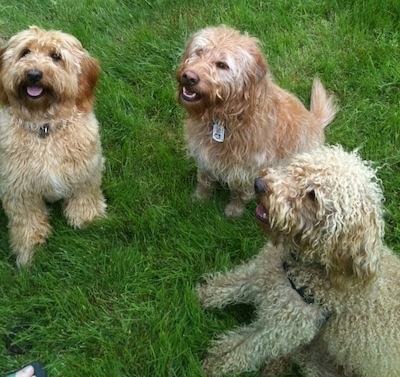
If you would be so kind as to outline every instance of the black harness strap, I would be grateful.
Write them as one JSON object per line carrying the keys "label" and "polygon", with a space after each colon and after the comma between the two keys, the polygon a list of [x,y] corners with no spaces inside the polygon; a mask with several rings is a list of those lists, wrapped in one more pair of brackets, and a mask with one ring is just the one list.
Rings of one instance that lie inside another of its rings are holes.
{"label": "black harness strap", "polygon": [[[312,295],[308,295],[305,293],[307,288],[306,286],[303,286],[299,288],[295,285],[293,278],[289,271],[289,265],[285,260],[283,263],[284,272],[285,271],[292,288],[299,294],[305,303],[310,304],[314,304],[315,302],[314,298]],[[325,323],[328,319],[329,319],[333,312],[324,310]]]}
{"label": "black harness strap", "polygon": [[306,287],[305,286],[298,288],[296,286],[290,273],[289,272],[289,266],[287,262],[285,262],[284,261],[283,266],[285,273],[286,271],[287,277],[292,287],[302,298],[307,304],[314,304],[314,298],[305,294]]}

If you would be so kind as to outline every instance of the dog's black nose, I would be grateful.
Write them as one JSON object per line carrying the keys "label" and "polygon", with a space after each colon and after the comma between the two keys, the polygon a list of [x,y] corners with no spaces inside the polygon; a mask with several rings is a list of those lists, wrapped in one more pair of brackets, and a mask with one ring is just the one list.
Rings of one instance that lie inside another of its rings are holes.
{"label": "dog's black nose", "polygon": [[182,77],[182,84],[186,86],[193,86],[197,84],[200,80],[199,76],[194,72],[190,70],[186,70],[188,71],[183,72]]}
{"label": "dog's black nose", "polygon": [[266,193],[267,192],[267,188],[266,185],[261,177],[259,177],[255,179],[255,185],[254,183],[255,193],[258,195],[262,195]]}
{"label": "dog's black nose", "polygon": [[30,83],[35,83],[39,82],[42,78],[43,77],[43,73],[39,70],[35,69],[32,69],[27,72],[27,79],[28,79]]}

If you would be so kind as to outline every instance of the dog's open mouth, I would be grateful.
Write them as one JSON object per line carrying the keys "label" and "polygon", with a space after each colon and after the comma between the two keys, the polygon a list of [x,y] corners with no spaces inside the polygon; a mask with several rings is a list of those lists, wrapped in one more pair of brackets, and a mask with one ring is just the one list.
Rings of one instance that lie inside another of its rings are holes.
{"label": "dog's open mouth", "polygon": [[194,102],[199,101],[202,97],[202,95],[191,90],[186,87],[183,87],[181,96],[184,101],[190,102]]}
{"label": "dog's open mouth", "polygon": [[269,224],[269,221],[268,212],[264,205],[260,204],[258,204],[255,211],[257,219],[262,222],[268,224]]}
{"label": "dog's open mouth", "polygon": [[28,96],[33,99],[39,98],[44,94],[44,90],[42,87],[36,86],[27,86],[26,91]]}

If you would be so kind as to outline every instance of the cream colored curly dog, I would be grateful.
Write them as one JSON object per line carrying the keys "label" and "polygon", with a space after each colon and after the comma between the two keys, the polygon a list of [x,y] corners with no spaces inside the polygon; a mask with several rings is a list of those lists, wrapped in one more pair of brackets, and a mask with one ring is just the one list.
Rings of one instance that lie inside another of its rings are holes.
{"label": "cream colored curly dog", "polygon": [[255,180],[255,189],[259,200],[255,215],[272,240],[257,257],[229,272],[206,275],[206,282],[197,288],[202,305],[206,308],[221,308],[229,304],[242,302],[256,305],[256,320],[251,324],[226,333],[214,342],[204,362],[204,369],[207,375],[218,375],[230,372],[242,372],[259,368],[265,362],[264,376],[277,376],[276,366],[285,364],[282,360],[295,360],[306,377],[336,377],[340,376],[379,377],[396,377],[400,376],[400,264],[399,259],[384,244],[383,237],[384,227],[382,205],[383,196],[374,170],[355,153],[347,153],[339,147],[321,147],[311,152],[296,155],[288,165],[267,169],[265,175]]}
{"label": "cream colored curly dog", "polygon": [[198,183],[195,194],[195,199],[206,200],[211,196],[216,181],[228,186],[231,192],[231,199],[225,210],[226,216],[237,216],[243,212],[248,201],[254,197],[253,184],[261,169],[295,153],[308,150],[323,143],[324,139],[324,129],[334,118],[336,111],[332,98],[328,96],[319,80],[314,80],[311,96],[310,111],[292,94],[277,86],[272,79],[257,39],[225,26],[204,28],[194,34],[188,42],[176,74],[178,82],[178,100],[188,113],[184,129],[188,152],[196,161]]}
{"label": "cream colored curly dog", "polygon": [[12,37],[0,51],[0,97],[3,107],[0,113],[0,193],[3,206],[9,220],[10,237],[12,248],[16,255],[18,265],[27,265],[32,261],[35,247],[42,244],[51,231],[46,203],[65,199],[65,216],[72,226],[79,227],[105,214],[106,206],[100,187],[102,178],[103,162],[98,123],[93,112],[94,90],[100,70],[97,60],[90,56],[75,37],[58,31],[46,31],[36,27],[31,27]]}

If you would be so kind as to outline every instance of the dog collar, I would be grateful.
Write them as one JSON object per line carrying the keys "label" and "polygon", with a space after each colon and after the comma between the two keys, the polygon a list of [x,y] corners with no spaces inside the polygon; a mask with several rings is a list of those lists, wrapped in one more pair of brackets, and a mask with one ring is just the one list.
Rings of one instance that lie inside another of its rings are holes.
{"label": "dog collar", "polygon": [[41,127],[39,129],[39,137],[42,138],[47,138],[45,137],[49,136],[49,127],[50,127],[48,123],[45,124]]}

